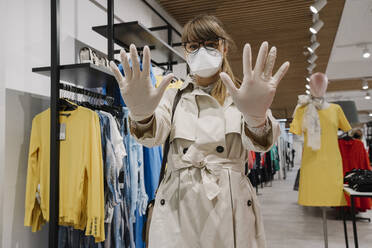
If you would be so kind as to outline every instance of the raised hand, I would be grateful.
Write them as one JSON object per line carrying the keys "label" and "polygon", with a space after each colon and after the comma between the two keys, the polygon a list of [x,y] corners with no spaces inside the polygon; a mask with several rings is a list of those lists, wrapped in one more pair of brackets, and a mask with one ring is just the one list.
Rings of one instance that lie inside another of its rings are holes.
{"label": "raised hand", "polygon": [[150,72],[150,51],[148,46],[144,46],[142,70],[141,72],[140,67],[137,50],[134,44],[130,44],[130,55],[132,63],[132,67],[130,67],[127,54],[124,50],[121,50],[120,54],[125,76],[123,76],[116,65],[112,60],[110,63],[111,70],[112,70],[119,85],[122,97],[130,112],[131,118],[136,121],[141,121],[151,116],[155,111],[167,87],[173,78],[173,74],[169,74],[165,76],[158,88],[154,88],[151,83]]}
{"label": "raised hand", "polygon": [[238,109],[242,112],[245,120],[249,126],[256,127],[263,125],[266,120],[266,112],[271,105],[274,98],[277,86],[289,68],[289,62],[285,62],[272,77],[272,73],[275,62],[277,52],[275,47],[271,48],[268,55],[268,42],[263,42],[260,48],[256,63],[254,70],[252,70],[252,61],[251,48],[249,44],[245,44],[243,52],[243,73],[244,75],[241,87],[237,89],[229,76],[225,72],[220,73],[221,80],[225,85],[233,100]]}

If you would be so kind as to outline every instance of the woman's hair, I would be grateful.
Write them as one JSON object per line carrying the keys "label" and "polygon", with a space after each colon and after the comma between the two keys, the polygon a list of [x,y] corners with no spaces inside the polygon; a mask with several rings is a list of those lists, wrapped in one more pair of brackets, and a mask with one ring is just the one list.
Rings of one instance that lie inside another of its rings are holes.
{"label": "woman's hair", "polygon": [[[191,20],[186,23],[183,30],[182,37],[182,42],[195,41],[210,40],[219,38],[223,38],[225,49],[233,48],[235,45],[232,39],[228,33],[224,29],[222,24],[219,19],[214,16],[202,14],[195,17]],[[220,78],[219,78],[211,94],[222,106],[224,102],[226,95],[226,88]],[[220,71],[228,74],[238,89],[241,83],[235,78],[228,61],[225,55],[224,56]]]}
{"label": "woman's hair", "polygon": [[352,137],[355,139],[362,139],[363,135],[363,132],[359,129],[357,129],[352,132]]}

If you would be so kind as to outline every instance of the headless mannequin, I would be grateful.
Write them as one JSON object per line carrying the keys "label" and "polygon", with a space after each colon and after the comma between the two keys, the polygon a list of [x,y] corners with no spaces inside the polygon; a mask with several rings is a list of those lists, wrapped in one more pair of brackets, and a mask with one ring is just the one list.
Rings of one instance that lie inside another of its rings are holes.
{"label": "headless mannequin", "polygon": [[[312,74],[310,78],[310,92],[312,97],[315,98],[321,99],[323,103],[323,107],[321,108],[327,108],[329,105],[329,103],[325,102],[324,97],[325,94],[327,89],[328,84],[328,80],[327,76],[323,73],[318,72],[313,74]],[[322,207],[323,226],[324,236],[324,240],[325,248],[328,248],[328,242],[327,225],[326,208]]]}
{"label": "headless mannequin", "polygon": [[317,99],[321,99],[322,103],[323,101],[323,107],[321,108],[326,108],[330,105],[324,99],[325,94],[328,86],[328,80],[327,76],[323,73],[319,72],[312,74],[310,78],[310,92],[312,97]]}
{"label": "headless mannequin", "polygon": [[315,97],[321,98],[324,97],[325,94],[327,89],[328,84],[328,80],[327,76],[323,73],[319,72],[312,74],[310,78],[310,91],[312,96]]}

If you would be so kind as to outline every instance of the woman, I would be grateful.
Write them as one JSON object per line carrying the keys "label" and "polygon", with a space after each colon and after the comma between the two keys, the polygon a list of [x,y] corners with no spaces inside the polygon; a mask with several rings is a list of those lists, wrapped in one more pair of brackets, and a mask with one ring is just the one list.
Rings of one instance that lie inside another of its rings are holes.
{"label": "woman", "polygon": [[244,173],[244,165],[248,157],[248,150],[263,152],[269,150],[281,131],[269,109],[274,97],[277,86],[289,67],[289,62],[284,63],[273,77],[272,72],[276,56],[275,46],[268,52],[268,45],[266,41],[261,45],[254,71],[251,65],[251,50],[249,44],[245,45],[243,55],[243,67],[244,77],[241,85],[235,80],[227,58],[227,52],[232,43],[231,39],[222,27],[221,23],[213,16],[201,15],[188,22],[184,28],[182,39],[185,50],[185,56],[191,72],[180,89],[181,97],[174,114],[173,123],[171,119],[173,101],[177,93],[175,89],[165,90],[174,76],[170,74],[166,76],[158,88],[153,88],[149,78],[150,58],[149,48],[145,47],[143,53],[143,70],[140,69],[135,46],[130,45],[130,54],[133,66],[130,67],[126,53],[122,50],[121,58],[126,78],[121,75],[115,63],[111,62],[111,67],[120,86],[122,95],[130,113],[130,127],[132,135],[144,146],[157,146],[163,144],[170,133],[170,149],[166,174],[160,185],[156,196],[150,229],[148,248],[176,248],[230,248],[265,247],[265,239],[258,201],[252,187]]}

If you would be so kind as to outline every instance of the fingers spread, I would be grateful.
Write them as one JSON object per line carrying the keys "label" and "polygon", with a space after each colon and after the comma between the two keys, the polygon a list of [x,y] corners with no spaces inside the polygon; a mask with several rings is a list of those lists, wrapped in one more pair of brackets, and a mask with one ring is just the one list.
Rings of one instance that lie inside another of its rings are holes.
{"label": "fingers spread", "polygon": [[144,47],[143,56],[143,65],[142,76],[143,78],[148,77],[149,77],[150,73],[150,62],[151,57],[150,54],[150,50],[148,46],[146,46]]}
{"label": "fingers spread", "polygon": [[130,50],[132,65],[132,70],[133,74],[132,77],[134,77],[138,78],[140,75],[140,67],[139,63],[138,54],[136,47],[134,44],[131,44],[130,46]]}
{"label": "fingers spread", "polygon": [[121,49],[120,53],[121,61],[123,67],[124,73],[124,75],[129,81],[132,77],[132,69],[130,67],[127,54],[124,50],[125,49]]}
{"label": "fingers spread", "polygon": [[290,65],[290,64],[288,61],[282,64],[282,65],[276,73],[273,78],[274,78],[274,82],[276,87],[277,87],[279,83],[284,76],[288,70]]}
{"label": "fingers spread", "polygon": [[250,44],[247,43],[244,47],[243,52],[243,72],[244,76],[248,77],[248,79],[250,79],[252,75],[252,61],[251,48]]}
{"label": "fingers spread", "polygon": [[268,48],[268,42],[264,41],[266,42],[263,42],[260,48],[257,58],[254,70],[254,74],[257,75],[261,76],[261,75],[263,71],[267,56]]}
{"label": "fingers spread", "polygon": [[270,79],[272,75],[272,71],[274,67],[275,62],[277,53],[276,47],[273,47],[271,48],[266,61],[264,71],[264,78],[268,80],[269,79]]}
{"label": "fingers spread", "polygon": [[124,87],[123,86],[122,83],[123,85],[123,77],[121,73],[116,64],[112,61],[110,61],[110,66],[111,70],[114,74],[115,77],[118,83],[120,88]]}
{"label": "fingers spread", "polygon": [[174,77],[173,73],[171,73],[165,76],[160,84],[157,89],[157,93],[160,98],[161,98],[171,81]]}
{"label": "fingers spread", "polygon": [[222,81],[226,87],[231,96],[232,96],[236,95],[238,90],[231,79],[229,75],[224,72],[221,72],[220,75]]}

